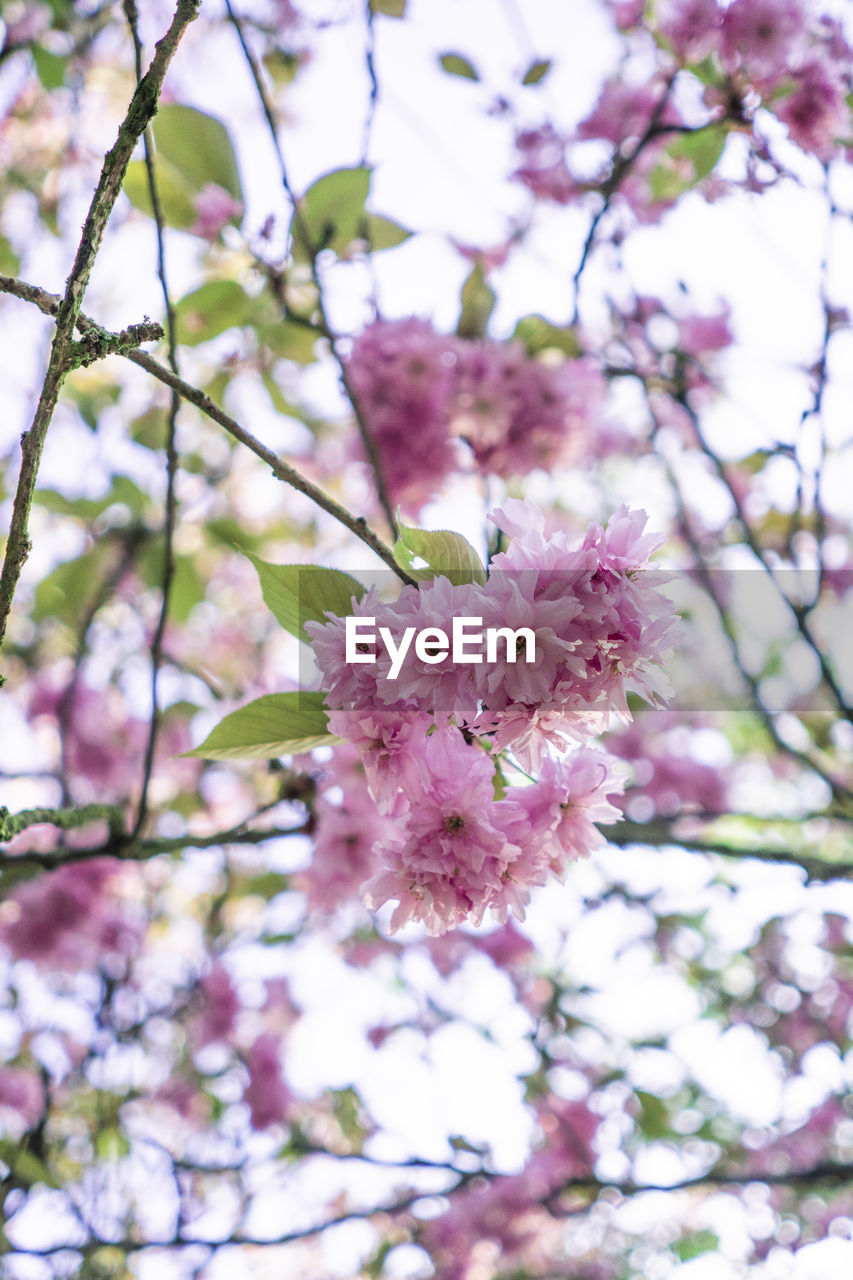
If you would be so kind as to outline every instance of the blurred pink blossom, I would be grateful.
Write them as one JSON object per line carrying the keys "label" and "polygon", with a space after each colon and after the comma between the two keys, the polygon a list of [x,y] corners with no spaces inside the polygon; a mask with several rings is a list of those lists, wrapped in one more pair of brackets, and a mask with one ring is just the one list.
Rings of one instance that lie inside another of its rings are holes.
{"label": "blurred pink blossom", "polygon": [[270,1033],[263,1033],[255,1039],[246,1056],[246,1065],[250,1079],[243,1095],[243,1100],[249,1107],[251,1124],[254,1129],[262,1130],[284,1121],[291,1106],[292,1100],[281,1071],[279,1038]]}
{"label": "blurred pink blossom", "polygon": [[38,1075],[31,1071],[16,1067],[0,1066],[0,1108],[8,1108],[18,1113],[24,1121],[28,1129],[34,1127],[44,1113],[46,1102],[43,1085]]}
{"label": "blurred pink blossom", "polygon": [[243,212],[243,204],[218,184],[208,182],[203,186],[194,200],[196,219],[189,229],[190,233],[212,242],[217,239],[224,227],[229,223],[239,219]]}

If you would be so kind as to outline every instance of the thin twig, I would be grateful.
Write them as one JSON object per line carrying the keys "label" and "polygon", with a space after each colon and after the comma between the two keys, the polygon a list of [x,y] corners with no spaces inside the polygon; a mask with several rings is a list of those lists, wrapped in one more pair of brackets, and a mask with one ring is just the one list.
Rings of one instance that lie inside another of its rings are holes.
{"label": "thin twig", "polygon": [[368,106],[365,118],[362,146],[362,164],[366,165],[369,157],[370,144],[379,97],[379,84],[375,62],[375,13],[371,0],[365,0],[364,8],[366,31],[365,56],[365,66],[370,87]]}
{"label": "thin twig", "polygon": [[279,479],[305,495],[353,533],[391,568],[405,584],[416,586],[417,582],[398,565],[390,548],[374,533],[363,517],[356,517],[317,486],[267,448],[201,391],[173,375],[145,352],[137,351],[127,355],[129,359],[165,384],[178,390],[182,397],[194,405],[224,428],[265,462]]}
{"label": "thin twig", "polygon": [[730,479],[724,464],[707,441],[697,413],[690,403],[685,385],[675,389],[673,397],[690,419],[701,451],[709,461],[715,473],[727,491],[744,534],[745,541],[754,557],[776,589],[780,599],[789,610],[801,637],[816,657],[823,681],[835,700],[840,714],[853,724],[853,709],[847,701],[821,647],[815,639],[808,621],[810,609],[793,602],[782,588],[764,549],[760,544],[749,521],[743,500]]}
{"label": "thin twig", "polygon": [[[355,535],[392,569],[404,584],[416,586],[417,582],[396,562],[392,550],[371,529],[364,518],[354,516],[344,507],[266,447],[203,392],[175,375],[147,353],[137,350],[121,352],[124,356],[194,405],[265,462],[277,478],[305,495]],[[58,296],[14,278],[0,275],[0,293],[5,292],[34,304],[47,315],[55,315],[60,301]],[[94,321],[81,313],[76,323],[83,333],[90,329],[101,330]]]}
{"label": "thin twig", "polygon": [[397,530],[394,512],[388,492],[380,457],[370,429],[349,379],[346,363],[338,348],[339,339],[330,325],[324,302],[318,267],[318,256],[323,246],[313,242],[292,185],[279,138],[273,109],[267,93],[260,67],[246,40],[241,19],[236,14],[229,0],[225,0],[226,11],[237,36],[255,86],[276,156],[283,186],[292,206],[293,225],[310,261],[313,282],[316,289],[321,331],[328,340],[332,354],[338,366],[341,382],[352,408],[364,450],[373,474],[378,498],[392,535],[396,540]]}
{"label": "thin twig", "polygon": [[[404,1212],[426,1198],[451,1196],[475,1180],[489,1175],[477,1170],[460,1174],[453,1186],[437,1191],[414,1190],[387,1203],[364,1209],[350,1209],[307,1227],[268,1236],[253,1236],[238,1228],[219,1240],[177,1233],[172,1239],[144,1241],[131,1237],[118,1240],[92,1239],[84,1243],[34,1247],[15,1246],[14,1253],[24,1256],[47,1257],[66,1251],[88,1256],[107,1244],[113,1249],[126,1253],[202,1244],[214,1251],[232,1245],[246,1245],[256,1247],[276,1247],[315,1237],[334,1227],[350,1221],[366,1221],[381,1215],[393,1216]],[[784,1172],[711,1171],[673,1183],[620,1181],[581,1176],[567,1179],[542,1200],[543,1208],[561,1216],[565,1213],[555,1203],[561,1196],[571,1192],[588,1192],[594,1199],[582,1209],[590,1208],[599,1197],[608,1193],[626,1199],[654,1192],[674,1193],[712,1187],[763,1185],[787,1187],[814,1186],[839,1186],[853,1182],[853,1164],[824,1162],[805,1169],[795,1169]],[[499,1185],[507,1180],[505,1175],[492,1176],[490,1180]]]}
{"label": "thin twig", "polygon": [[[177,418],[181,401],[178,392],[172,388],[167,425],[166,458],[167,479],[163,536],[164,544],[160,610],[150,646],[151,664],[151,714],[144,761],[140,794],[133,834],[138,836],[147,818],[149,790],[161,718],[158,693],[159,674],[163,659],[162,651],[175,572],[174,537],[177,511],[176,492],[178,457],[176,444]],[[165,247],[164,218],[155,169],[151,131],[149,127],[143,134],[144,161],[156,232],[158,273],[164,304],[169,366],[176,376],[180,375],[177,350],[175,313],[167,280]],[[124,0],[124,9],[133,42],[137,81],[141,80],[143,50],[138,30],[138,13],[135,0]]]}
{"label": "thin twig", "polygon": [[572,325],[577,325],[579,315],[580,281],[593,247],[598,226],[610,207],[611,202],[622,181],[626,177],[646,146],[661,132],[659,124],[674,87],[675,79],[674,73],[668,80],[643,133],[627,156],[616,157],[609,177],[599,188],[603,197],[602,205],[593,216],[572,281],[574,295]]}
{"label": "thin twig", "polygon": [[[679,529],[694,558],[693,569],[714,606],[729,647],[732,659],[738,672],[748,689],[757,714],[776,748],[816,773],[829,787],[834,801],[842,811],[847,812],[850,794],[847,788],[824,769],[820,762],[807,753],[792,746],[783,738],[762,699],[759,680],[744,664],[733,622],[716,586],[713,575],[706,564],[699,542],[692,529],[687,514],[688,506],[683,488],[673,467],[663,454],[659,454],[668,480],[677,500]],[[648,388],[644,382],[648,410],[654,425],[652,440],[660,429],[659,420],[648,398]]]}

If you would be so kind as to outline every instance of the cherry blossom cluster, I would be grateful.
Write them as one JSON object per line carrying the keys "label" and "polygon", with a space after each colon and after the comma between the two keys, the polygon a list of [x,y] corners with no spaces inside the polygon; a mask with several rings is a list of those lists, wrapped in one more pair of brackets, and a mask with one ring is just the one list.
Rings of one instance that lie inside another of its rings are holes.
{"label": "cherry blossom cluster", "polygon": [[[787,127],[792,140],[821,159],[829,159],[839,140],[850,134],[850,109],[845,97],[850,91],[851,50],[838,21],[827,14],[820,14],[801,0],[735,0],[724,9],[711,0],[671,0],[661,8],[658,28],[680,63],[695,63],[714,54],[726,78],[725,91],[731,99],[732,90],[743,98],[756,93]],[[721,89],[713,88],[706,97],[709,106],[726,107]]]}
{"label": "cherry blossom cluster", "polygon": [[[772,111],[795,144],[825,163],[853,141],[850,100],[853,53],[837,19],[818,12],[802,0],[735,0],[725,7],[714,0],[667,0],[655,6],[652,26],[644,0],[629,0],[612,5],[619,29],[636,37],[637,67],[629,63],[605,83],[591,112],[572,130],[560,130],[551,123],[520,129],[515,140],[520,162],[514,174],[539,200],[565,205],[612,184],[616,203],[628,208],[640,222],[655,221],[689,187],[697,186],[711,199],[731,183],[716,176],[712,155],[706,165],[698,150],[691,152],[691,134],[714,145],[706,126],[723,126],[753,133],[754,148],[748,162],[747,185],[760,185],[755,161],[768,158],[768,134],[758,107]],[[607,144],[611,153],[593,174],[586,143]],[[688,91],[684,71],[696,73],[702,97]],[[650,77],[647,58],[652,49],[658,67]]]}
{"label": "cherry blossom cluster", "polygon": [[94,967],[103,955],[126,957],[136,952],[140,944],[140,929],[123,908],[119,893],[121,864],[111,858],[98,858],[76,864],[68,864],[21,885],[0,912],[0,943],[14,959],[27,959],[44,966],[75,972]]}
{"label": "cherry blossom cluster", "polygon": [[347,366],[349,384],[379,454],[385,481],[393,501],[415,510],[433,495],[445,477],[460,466],[465,441],[479,471],[507,477],[524,475],[537,468],[548,468],[584,455],[602,416],[607,383],[599,369],[585,356],[552,364],[528,356],[522,344],[466,339],[439,333],[424,319],[375,320],[356,338]]}
{"label": "cherry blossom cluster", "polygon": [[611,752],[631,764],[632,778],[618,804],[631,820],[643,822],[657,816],[671,816],[691,811],[712,814],[724,812],[729,804],[730,767],[712,765],[695,756],[694,729],[684,723],[684,717],[671,712],[660,712],[652,716],[646,716],[610,736],[607,744]]}
{"label": "cherry blossom cluster", "polygon": [[[316,779],[316,794],[312,806],[313,822],[311,863],[308,867],[293,874],[291,880],[293,887],[304,892],[311,911],[330,912],[357,897],[361,886],[377,869],[374,849],[389,837],[394,825],[392,818],[379,810],[367,787],[362,757],[350,742],[344,741],[335,745],[331,759],[323,765]],[[317,762],[307,756],[294,761],[307,771],[317,773]]]}
{"label": "cherry blossom cluster", "polygon": [[[285,1122],[293,1107],[294,1100],[282,1073],[282,1055],[281,1030],[287,1030],[298,1014],[290,999],[287,979],[275,978],[265,982],[266,999],[261,1012],[270,1015],[271,1029],[258,1032],[251,1018],[245,1019],[243,1004],[226,967],[218,959],[199,981],[195,995],[195,1011],[187,1023],[189,1045],[196,1059],[211,1046],[236,1051],[245,1073],[242,1101],[248,1109],[252,1129],[261,1130]],[[176,1074],[157,1092],[157,1098],[188,1120],[198,1119],[205,1108],[189,1063],[185,1060],[186,1075]],[[198,1073],[203,1077],[207,1070],[197,1062]]]}
{"label": "cherry blossom cluster", "polygon": [[[531,889],[604,842],[595,825],[621,816],[609,798],[623,789],[610,757],[586,743],[609,726],[612,716],[630,720],[626,696],[631,689],[653,701],[670,693],[660,665],[673,645],[673,605],[660,590],[663,575],[648,566],[648,557],[663,539],[644,532],[646,513],[620,508],[605,528],[595,523],[581,539],[560,531],[546,538],[543,515],[529,502],[510,500],[491,517],[509,543],[492,560],[488,580],[457,585],[442,575],[402,590],[396,602],[382,602],[375,587],[353,604],[353,614],[399,634],[406,629],[450,631],[455,618],[472,617],[513,632],[530,629],[536,636],[535,659],[522,662],[507,643],[492,662],[434,662],[410,647],[391,678],[391,656],[377,651],[374,661],[347,662],[347,620],[331,615],[328,624],[306,623],[324,680],[331,730],[356,748],[378,811],[394,819],[373,849],[382,867],[361,889],[371,909],[396,898],[392,930],[411,920],[422,920],[430,933],[441,933],[468,918],[479,924],[488,908],[499,921],[511,911],[522,919]],[[513,768],[524,780],[507,786],[504,769]]]}

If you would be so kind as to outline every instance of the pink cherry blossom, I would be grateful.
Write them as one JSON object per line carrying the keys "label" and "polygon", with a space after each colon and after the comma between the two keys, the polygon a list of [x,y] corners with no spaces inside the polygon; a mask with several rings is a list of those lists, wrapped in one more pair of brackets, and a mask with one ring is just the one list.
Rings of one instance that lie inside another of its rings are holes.
{"label": "pink cherry blossom", "polygon": [[405,825],[377,850],[386,867],[364,887],[365,901],[375,910],[393,897],[400,901],[390,921],[393,931],[411,919],[422,919],[430,933],[441,933],[470,916],[479,923],[486,908],[502,898],[504,873],[522,851],[517,841],[524,838],[528,826],[522,806],[512,801],[495,801],[493,785],[494,767],[487,754],[475,746],[468,746],[458,729],[440,729],[424,741],[424,756],[431,775],[429,784],[407,816]]}
{"label": "pink cherry blossom", "polygon": [[233,1031],[240,1008],[240,1004],[229,975],[222,965],[216,964],[200,981],[201,1009],[189,1025],[190,1036],[195,1048],[202,1048],[208,1044],[227,1040]]}
{"label": "pink cherry blossom", "polygon": [[617,78],[606,83],[592,112],[578,125],[577,136],[581,139],[600,139],[610,142],[616,146],[626,142],[637,141],[647,129],[661,98],[661,89],[649,83],[632,86]]}
{"label": "pink cherry blossom", "polygon": [[261,1131],[284,1121],[292,1104],[291,1094],[282,1076],[280,1056],[280,1045],[278,1037],[268,1032],[258,1036],[248,1051],[246,1059],[249,1081],[244,1091],[243,1100],[249,1108],[252,1128]]}
{"label": "pink cherry blossom", "polygon": [[551,123],[536,128],[524,130],[517,134],[515,144],[522,161],[512,176],[528,188],[537,199],[548,201],[566,206],[583,194],[584,189],[570,173],[565,156],[565,139],[559,136]]}
{"label": "pink cherry blossom", "polygon": [[[379,669],[378,664],[346,662],[346,636],[344,619],[331,616],[328,623],[306,622],[305,629],[311,639],[315,658],[323,674],[328,706],[332,707],[367,706],[375,700]],[[383,625],[396,626],[396,613],[417,595],[416,588],[404,588],[394,609],[379,600],[377,588],[373,587],[359,600],[352,599],[350,616],[358,618],[375,617],[377,628]],[[392,700],[397,701],[400,696],[399,692]]]}
{"label": "pink cherry blossom", "polygon": [[548,468],[585,455],[603,413],[606,386],[602,374],[590,361],[580,358],[552,364],[528,357],[519,343],[464,342],[458,345],[457,387],[452,410],[452,429],[469,443],[481,471],[505,476],[524,475],[537,468]]}
{"label": "pink cherry blossom", "polygon": [[104,954],[127,955],[136,949],[139,929],[122,911],[119,901],[111,891],[111,884],[120,866],[113,859],[101,858],[63,866],[22,885],[10,898],[0,919],[0,942],[15,959],[28,959],[45,966],[77,971],[96,964]]}
{"label": "pink cherry blossom", "polygon": [[615,21],[619,30],[625,32],[633,29],[642,23],[645,9],[645,0],[608,0],[613,12]]}
{"label": "pink cherry blossom", "polygon": [[[607,729],[612,714],[630,721],[626,693],[634,689],[653,702],[669,692],[661,666],[673,644],[673,605],[659,589],[666,577],[649,568],[649,558],[662,539],[646,530],[646,513],[621,507],[606,525],[593,524],[582,537],[558,528],[546,538],[543,514],[533,504],[510,500],[491,517],[510,541],[493,559],[486,583],[453,584],[444,574],[403,589],[393,605],[368,594],[354,608],[354,615],[369,618],[367,648],[378,642],[380,618],[399,647],[403,635],[439,629],[449,637],[455,619],[472,618],[497,644],[480,662],[455,661],[447,652],[440,663],[428,663],[413,645],[393,662],[387,637],[372,663],[354,664],[360,675],[345,672],[345,620],[308,624],[326,687],[331,729],[346,741],[352,758],[360,761],[374,799],[357,776],[339,779],[344,801],[321,795],[315,808],[317,827],[313,868],[293,882],[308,888],[312,902],[332,905],[354,889],[357,872],[364,871],[363,899],[374,909],[395,898],[391,929],[417,919],[436,935],[468,919],[478,924],[488,908],[500,922],[511,912],[522,919],[533,888],[604,842],[595,825],[621,816],[609,799],[623,790],[607,756],[583,746],[558,761],[552,755]],[[532,785],[506,788],[495,764],[503,752],[534,777]]]}
{"label": "pink cherry blossom", "polygon": [[816,59],[809,62],[797,71],[794,91],[782,97],[774,106],[777,115],[788,127],[791,139],[805,150],[814,153],[820,160],[828,160],[832,155],[839,140],[851,134],[851,114],[846,95],[848,91],[832,65]]}
{"label": "pink cherry blossom", "polygon": [[331,711],[328,723],[332,732],[351,742],[359,753],[367,779],[367,784],[380,812],[386,813],[393,810],[401,791],[414,792],[424,779],[423,764],[419,748],[421,741],[432,724],[432,717],[419,709],[415,701],[387,706],[375,706]]}
{"label": "pink cherry blossom", "polygon": [[[413,701],[432,714],[436,721],[443,722],[453,716],[458,723],[471,723],[477,714],[479,693],[478,680],[481,666],[445,662],[433,665],[418,657],[415,645],[411,643],[396,679],[390,679],[391,657],[387,650],[381,653],[376,664],[376,697],[390,705],[402,699]],[[484,589],[476,584],[453,584],[446,576],[441,575],[426,582],[418,589],[403,589],[397,602],[377,618],[377,626],[385,625],[398,640],[407,628],[414,628],[415,634],[426,629],[438,629],[451,636],[454,617],[482,617]]]}
{"label": "pink cherry blossom", "polygon": [[200,1128],[207,1122],[210,1112],[210,1101],[191,1080],[175,1075],[166,1081],[152,1095],[154,1102],[167,1106],[183,1120],[195,1128]]}
{"label": "pink cherry blossom", "polygon": [[691,808],[710,813],[722,812],[726,808],[728,785],[727,771],[707,764],[693,757],[676,736],[654,730],[654,716],[651,727],[645,718],[610,736],[607,742],[608,749],[633,765],[633,777],[629,788],[620,804],[632,819],[643,820],[655,814],[671,816]]}
{"label": "pink cherry blossom", "polygon": [[728,306],[716,315],[694,315],[683,317],[678,321],[679,345],[685,352],[697,358],[709,352],[721,350],[730,345],[733,339],[729,323],[730,316]]}
{"label": "pink cherry blossom", "polygon": [[44,1088],[39,1077],[35,1072],[16,1067],[5,1066],[0,1068],[0,1109],[7,1108],[17,1113],[23,1120],[27,1128],[33,1128],[44,1113],[46,1102]]}
{"label": "pink cherry blossom", "polygon": [[442,480],[454,468],[457,453],[448,429],[450,398],[453,392],[455,357],[452,342],[424,320],[412,318],[388,321],[376,320],[364,330],[355,341],[347,363],[347,378],[359,410],[379,452],[384,479],[392,499],[410,509],[418,509],[440,486]]}
{"label": "pink cherry blossom", "polygon": [[218,184],[207,182],[200,190],[194,200],[196,219],[189,229],[190,233],[212,242],[217,239],[225,226],[229,223],[241,217],[243,212],[243,204]]}
{"label": "pink cherry blossom", "polygon": [[594,849],[607,842],[594,824],[618,821],[622,812],[611,803],[610,797],[623,792],[624,780],[613,772],[613,759],[604,753],[590,748],[581,748],[561,761],[548,756],[543,763],[539,780],[530,787],[512,788],[508,794],[518,798],[527,810],[533,830],[540,836],[542,850],[550,857],[550,870],[560,877],[564,874],[567,862],[586,857]]}
{"label": "pink cherry blossom", "polygon": [[487,954],[499,968],[513,969],[528,959],[534,954],[533,942],[518,930],[510,918],[491,933],[478,935],[473,939],[477,949]]}
{"label": "pink cherry blossom", "polygon": [[657,25],[662,35],[666,37],[679,60],[685,62],[699,62],[714,50],[719,42],[722,13],[715,0],[664,0],[657,13]]}
{"label": "pink cherry blossom", "polygon": [[535,636],[535,661],[524,659],[524,638],[520,636],[521,651],[515,645],[511,653],[506,643],[498,642],[496,660],[484,666],[480,687],[491,708],[497,695],[502,705],[518,702],[530,705],[547,701],[573,648],[573,644],[562,637],[568,624],[582,609],[581,601],[570,597],[556,600],[535,596],[536,580],[532,573],[512,574],[498,572],[491,576],[487,590],[482,593],[481,614],[485,627],[532,630]]}
{"label": "pink cherry blossom", "polygon": [[735,0],[723,11],[720,48],[724,62],[729,69],[743,65],[749,76],[763,85],[778,83],[785,75],[792,57],[803,40],[805,29],[805,16],[800,0]]}
{"label": "pink cherry blossom", "polygon": [[293,887],[305,892],[312,910],[331,911],[356,897],[362,883],[378,869],[374,848],[394,829],[392,820],[380,813],[368,790],[360,758],[351,744],[344,742],[334,748],[334,764],[320,784],[318,797],[314,806],[314,825],[311,862],[308,867],[295,873],[291,879]]}
{"label": "pink cherry blossom", "polygon": [[140,765],[147,737],[147,727],[144,721],[130,714],[121,694],[114,686],[96,690],[87,681],[84,672],[67,683],[56,668],[34,689],[29,710],[30,719],[37,720],[43,716],[50,716],[61,728],[61,753],[63,766],[70,778],[76,799],[81,803],[118,801],[125,798],[134,781],[134,770]]}

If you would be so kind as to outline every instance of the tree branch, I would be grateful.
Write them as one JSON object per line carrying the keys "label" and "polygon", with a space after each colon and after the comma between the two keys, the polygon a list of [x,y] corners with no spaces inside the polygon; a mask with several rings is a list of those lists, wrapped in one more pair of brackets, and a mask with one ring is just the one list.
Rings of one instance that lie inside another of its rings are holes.
{"label": "tree branch", "polygon": [[[417,582],[397,564],[392,551],[371,529],[364,518],[354,516],[344,507],[266,447],[204,393],[174,374],[147,353],[137,350],[123,353],[125,357],[143,369],[215,421],[268,465],[277,478],[305,495],[355,535],[392,569],[400,580],[408,585],[416,586]],[[58,296],[8,276],[0,275],[0,290],[34,304],[47,315],[55,315],[60,300]],[[89,318],[81,313],[75,321],[82,333],[91,328],[104,332]]]}
{"label": "tree branch", "polygon": [[[163,535],[164,547],[160,610],[150,646],[151,664],[151,714],[145,753],[139,803],[133,833],[137,836],[144,826],[148,811],[148,797],[161,718],[158,694],[158,687],[164,636],[168,618],[175,570],[174,536],[177,516],[176,482],[178,467],[178,456],[176,444],[177,418],[181,403],[179,393],[173,389],[171,393],[167,429],[166,452],[166,470],[167,476]],[[164,219],[155,169],[151,132],[148,127],[143,134],[144,161],[156,233],[158,274],[165,310],[169,365],[174,375],[179,376],[176,333],[176,318],[168,284],[166,268]],[[142,45],[138,31],[138,12],[135,0],[124,0],[124,10],[133,42],[137,82],[142,79]]]}
{"label": "tree branch", "polygon": [[[286,164],[279,140],[274,114],[258,63],[246,41],[241,19],[237,16],[229,0],[224,0],[229,19],[235,30],[254,83],[278,162],[283,186],[292,206],[293,222],[310,259],[312,279],[316,289],[321,331],[328,340],[333,357],[338,367],[341,383],[352,408],[363,447],[374,478],[378,498],[393,537],[397,538],[397,527],[393,509],[388,493],[380,457],[367,422],[351,384],[345,361],[337,349],[338,338],[330,326],[324,302],[318,267],[318,255],[323,246],[314,243],[302,216],[299,204],[291,185]],[[372,25],[370,25],[368,66],[372,83],[369,116],[370,121],[379,94],[372,59]],[[369,138],[370,122],[364,138]]]}
{"label": "tree branch", "polygon": [[7,810],[0,808],[0,842],[9,840],[28,827],[38,824],[50,824],[62,829],[78,828],[91,822],[107,820],[113,829],[109,839],[97,845],[85,847],[65,847],[52,851],[30,850],[12,853],[0,851],[0,870],[26,864],[35,865],[47,871],[69,864],[107,857],[131,861],[141,861],[161,855],[191,848],[200,849],[217,847],[226,844],[260,845],[269,840],[309,834],[310,822],[290,827],[273,827],[265,829],[248,829],[244,823],[227,830],[202,836],[188,833],[178,836],[140,839],[123,832],[121,810],[114,806],[92,804],[73,809],[49,809],[27,810],[11,816]]}
{"label": "tree branch", "polygon": [[0,580],[0,646],[4,638],[16,588],[30,549],[28,522],[44,443],[66,375],[79,361],[73,334],[93,265],[101,244],[105,228],[120,190],[127,166],[139,138],[155,113],[166,72],[186,27],[196,16],[200,0],[178,0],[176,12],[168,31],[158,43],[149,70],[138,84],[114,145],[105,158],[100,177],[85,221],[72,268],[56,312],[56,324],[47,370],[31,427],[22,438],[21,464],[10,529]]}
{"label": "tree branch", "polygon": [[601,830],[608,842],[616,846],[643,845],[656,848],[669,845],[704,854],[714,854],[731,858],[752,858],[769,862],[790,864],[802,868],[810,879],[822,881],[853,878],[853,861],[830,861],[803,854],[779,846],[760,844],[754,846],[676,833],[675,824],[663,820],[641,823],[624,820]]}

